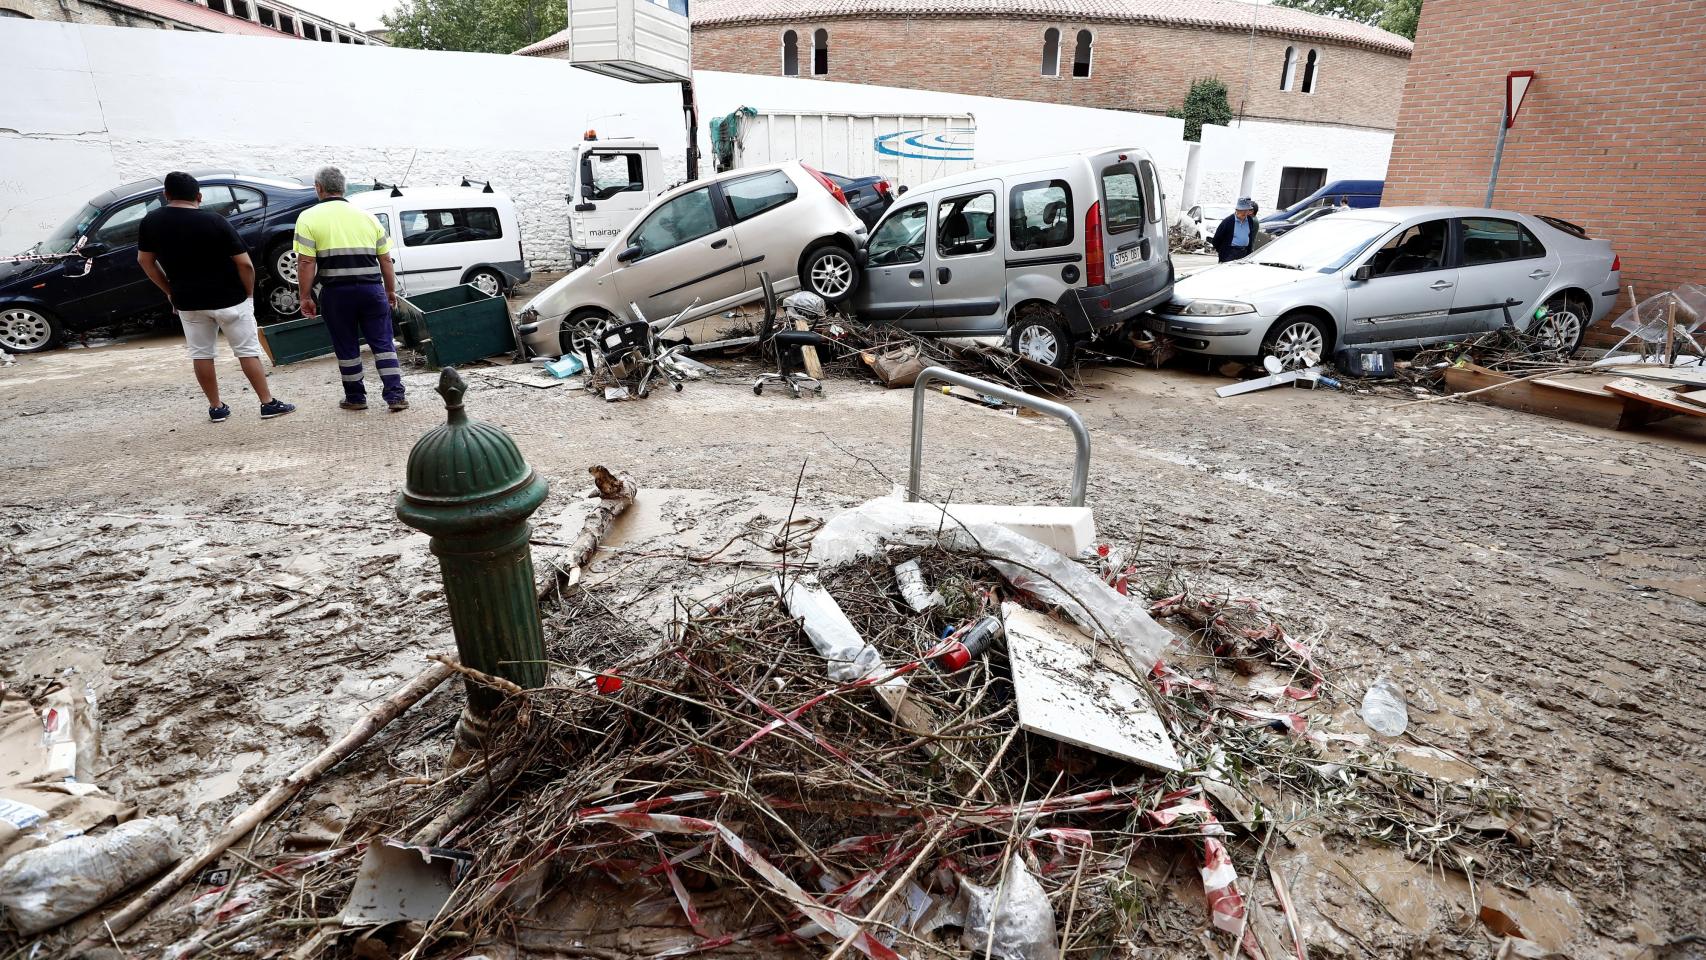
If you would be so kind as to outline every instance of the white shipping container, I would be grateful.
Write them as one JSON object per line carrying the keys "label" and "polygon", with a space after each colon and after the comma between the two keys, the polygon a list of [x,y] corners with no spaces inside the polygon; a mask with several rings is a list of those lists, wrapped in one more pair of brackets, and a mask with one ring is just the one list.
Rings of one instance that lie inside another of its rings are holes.
{"label": "white shipping container", "polygon": [[733,155],[734,168],[795,159],[820,170],[854,178],[876,175],[887,177],[894,186],[912,186],[976,167],[975,120],[972,114],[868,114],[758,110],[756,116],[742,117]]}
{"label": "white shipping container", "polygon": [[645,83],[684,81],[691,77],[691,33],[684,0],[569,0],[569,59],[574,66],[627,81]]}

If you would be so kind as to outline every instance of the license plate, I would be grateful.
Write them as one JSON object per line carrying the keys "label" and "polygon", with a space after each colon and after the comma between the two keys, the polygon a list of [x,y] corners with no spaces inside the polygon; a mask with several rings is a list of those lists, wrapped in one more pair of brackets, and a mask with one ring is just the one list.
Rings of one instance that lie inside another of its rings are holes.
{"label": "license plate", "polygon": [[1112,266],[1116,269],[1136,263],[1141,260],[1141,248],[1133,248],[1132,249],[1116,251],[1112,259]]}

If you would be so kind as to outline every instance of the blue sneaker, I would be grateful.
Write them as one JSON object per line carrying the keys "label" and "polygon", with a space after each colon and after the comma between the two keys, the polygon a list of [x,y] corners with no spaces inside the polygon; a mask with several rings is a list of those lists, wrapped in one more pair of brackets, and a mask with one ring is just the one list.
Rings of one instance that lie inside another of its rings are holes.
{"label": "blue sneaker", "polygon": [[222,403],[220,406],[209,408],[208,415],[211,422],[216,423],[221,423],[228,419],[231,414],[228,405]]}
{"label": "blue sneaker", "polygon": [[297,408],[293,405],[275,398],[261,406],[261,419],[269,419],[287,415]]}

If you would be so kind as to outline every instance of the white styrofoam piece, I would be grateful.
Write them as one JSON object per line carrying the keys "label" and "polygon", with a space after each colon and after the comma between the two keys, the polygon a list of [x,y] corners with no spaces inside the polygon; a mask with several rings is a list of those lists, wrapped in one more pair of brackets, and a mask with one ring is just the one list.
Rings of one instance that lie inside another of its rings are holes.
{"label": "white styrofoam piece", "polygon": [[1183,767],[1164,723],[1131,673],[1097,660],[1093,640],[1075,626],[1009,602],[1002,605],[1005,634],[1022,729],[1163,771],[1179,771]]}
{"label": "white styrofoam piece", "polygon": [[[1050,547],[1068,557],[1077,557],[1092,547],[1096,539],[1092,508],[1067,506],[1026,506],[983,504],[949,504],[945,506],[923,502],[905,504],[905,509],[916,512],[917,522],[926,526],[958,522],[964,524],[988,523],[1001,526]],[[905,490],[897,487],[896,500],[904,500]]]}

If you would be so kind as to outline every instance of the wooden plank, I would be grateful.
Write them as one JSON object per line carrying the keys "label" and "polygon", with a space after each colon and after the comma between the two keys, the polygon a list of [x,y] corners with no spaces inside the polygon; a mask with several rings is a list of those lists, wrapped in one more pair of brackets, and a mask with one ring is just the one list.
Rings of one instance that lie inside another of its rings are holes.
{"label": "wooden plank", "polygon": [[1693,365],[1687,366],[1669,367],[1654,365],[1627,365],[1610,367],[1607,372],[1620,376],[1687,386],[1695,388],[1706,388],[1706,368]]}
{"label": "wooden plank", "polygon": [[[823,369],[815,346],[804,346],[800,348],[807,374],[813,379],[822,381],[823,376]],[[795,331],[810,331],[810,326],[804,319],[796,319],[794,323]]]}
{"label": "wooden plank", "polygon": [[1683,400],[1702,405],[1706,405],[1706,389],[1700,390],[1693,390],[1682,392],[1678,394]]}
{"label": "wooden plank", "polygon": [[1446,367],[1444,377],[1448,388],[1455,393],[1464,393],[1489,387],[1499,387],[1478,394],[1469,399],[1506,408],[1609,429],[1628,429],[1654,419],[1649,411],[1644,410],[1631,415],[1628,402],[1620,396],[1595,394],[1535,384],[1538,379],[1522,380],[1476,365]]}
{"label": "wooden plank", "polygon": [[1671,412],[1706,418],[1706,407],[1684,400],[1674,392],[1649,382],[1632,378],[1620,378],[1607,384],[1606,389],[1612,393],[1642,403],[1651,405]]}
{"label": "wooden plank", "polygon": [[1531,381],[1536,385],[1552,389],[1568,391],[1597,397],[1608,398],[1616,396],[1606,391],[1603,387],[1603,382],[1570,381],[1548,378],[1535,378]]}
{"label": "wooden plank", "polygon": [[1165,724],[1141,684],[1122,663],[1116,666],[1096,656],[1095,641],[1073,625],[1010,603],[1003,603],[1002,613],[1021,727],[1041,735],[1163,771],[1181,771],[1182,765]]}

